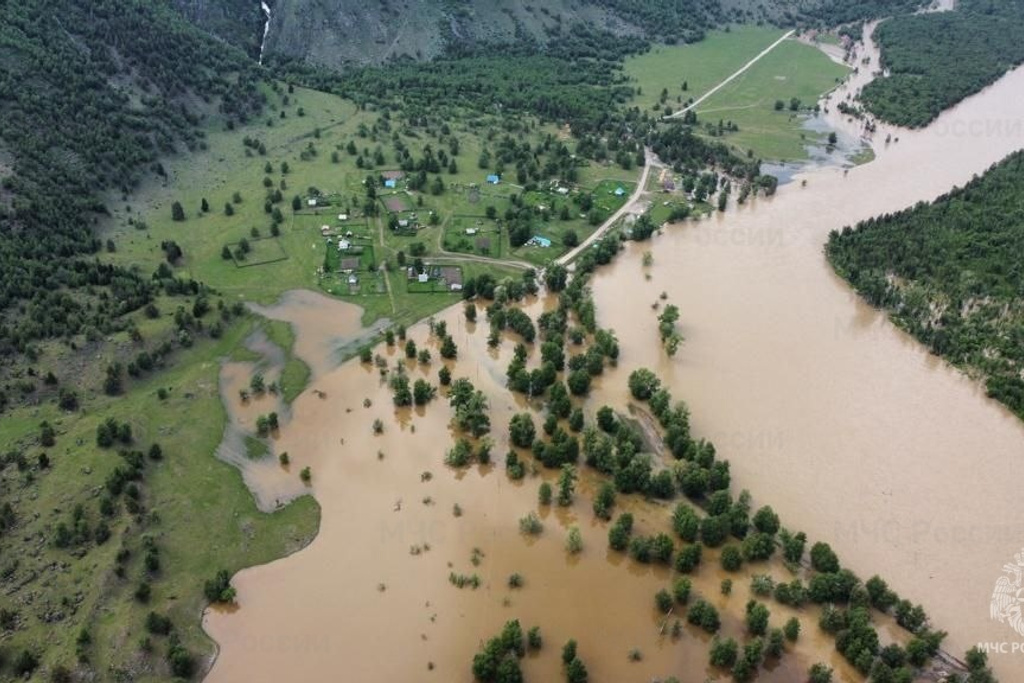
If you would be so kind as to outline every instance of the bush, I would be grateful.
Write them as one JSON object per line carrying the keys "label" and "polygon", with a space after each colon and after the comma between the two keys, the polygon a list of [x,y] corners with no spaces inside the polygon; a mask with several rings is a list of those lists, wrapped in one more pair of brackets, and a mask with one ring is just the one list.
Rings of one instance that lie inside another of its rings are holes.
{"label": "bush", "polygon": [[519,527],[521,532],[530,535],[539,535],[543,529],[543,525],[542,523],[535,513],[531,512],[519,520]]}
{"label": "bush", "polygon": [[160,615],[152,611],[147,614],[145,625],[148,632],[157,635],[168,635],[172,629],[172,622],[168,617]]}
{"label": "bush", "polygon": [[571,554],[577,554],[581,552],[583,548],[582,536],[578,527],[572,526],[569,531],[566,542],[566,550]]}
{"label": "bush", "polygon": [[699,565],[702,558],[702,545],[692,544],[684,547],[677,553],[674,565],[676,570],[681,573],[688,574],[693,572]]}
{"label": "bush", "polygon": [[824,573],[834,573],[839,571],[840,565],[837,557],[828,544],[820,542],[813,544],[810,555],[812,567],[816,571]]}
{"label": "bush", "polygon": [[660,386],[660,380],[652,371],[642,368],[632,372],[629,377],[628,384],[631,394],[635,399],[643,401],[648,400]]}
{"label": "bush", "polygon": [[191,678],[194,672],[195,668],[193,657],[183,645],[174,637],[168,649],[167,657],[168,663],[174,676],[181,678]]}
{"label": "bush", "polygon": [[720,560],[722,568],[729,572],[733,572],[737,571],[741,568],[743,560],[742,555],[738,547],[734,545],[727,545],[721,552]]}
{"label": "bush", "polygon": [[676,603],[684,605],[688,602],[691,591],[691,583],[689,579],[684,577],[677,577],[673,583],[672,594]]}
{"label": "bush", "polygon": [[816,663],[809,668],[808,675],[808,679],[809,683],[831,683],[832,679],[832,669],[821,663]]}
{"label": "bush", "polygon": [[528,630],[526,638],[527,638],[527,647],[531,650],[537,651],[541,649],[543,642],[539,627],[535,626]]}
{"label": "bush", "polygon": [[235,590],[230,586],[230,573],[225,569],[219,570],[214,578],[206,581],[204,585],[204,595],[209,602],[218,603],[230,603],[234,601],[236,594]]}
{"label": "bush", "polygon": [[553,492],[551,485],[547,482],[542,482],[538,491],[538,500],[540,504],[546,506],[551,504]]}

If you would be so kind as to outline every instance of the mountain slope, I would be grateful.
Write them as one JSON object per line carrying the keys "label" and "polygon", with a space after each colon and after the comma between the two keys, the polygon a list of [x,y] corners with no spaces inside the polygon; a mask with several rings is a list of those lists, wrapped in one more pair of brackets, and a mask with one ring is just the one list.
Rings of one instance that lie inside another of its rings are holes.
{"label": "mountain slope", "polygon": [[277,0],[266,50],[272,54],[332,68],[378,63],[403,57],[423,60],[437,57],[449,49],[460,51],[470,48],[534,40],[542,45],[578,25],[620,36],[631,35],[654,39],[695,41],[703,37],[704,31],[727,21],[772,20],[777,14],[770,9],[778,3],[757,4],[757,9],[737,9],[727,13],[718,0],[648,0],[642,3],[619,0],[556,0],[537,4],[515,0],[378,0],[358,4],[348,0]]}

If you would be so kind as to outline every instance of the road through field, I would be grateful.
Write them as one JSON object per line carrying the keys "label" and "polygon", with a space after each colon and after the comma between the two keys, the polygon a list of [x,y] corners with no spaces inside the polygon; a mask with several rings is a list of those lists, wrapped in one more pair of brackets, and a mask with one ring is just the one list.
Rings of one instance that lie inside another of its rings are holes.
{"label": "road through field", "polygon": [[664,117],[666,120],[680,117],[697,106],[712,95],[746,71],[762,58],[794,34],[795,30],[790,30],[785,34],[745,64],[739,69],[688,105],[676,112],[668,116]]}

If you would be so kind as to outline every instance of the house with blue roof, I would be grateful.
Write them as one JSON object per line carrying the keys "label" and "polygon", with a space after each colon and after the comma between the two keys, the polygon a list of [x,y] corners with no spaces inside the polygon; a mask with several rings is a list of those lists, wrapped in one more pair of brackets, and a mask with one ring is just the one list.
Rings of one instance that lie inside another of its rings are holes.
{"label": "house with blue roof", "polygon": [[490,184],[499,184],[500,180],[500,175],[492,174],[487,176],[486,181]]}
{"label": "house with blue roof", "polygon": [[384,184],[385,188],[393,189],[397,187],[397,181],[394,179],[385,179]]}

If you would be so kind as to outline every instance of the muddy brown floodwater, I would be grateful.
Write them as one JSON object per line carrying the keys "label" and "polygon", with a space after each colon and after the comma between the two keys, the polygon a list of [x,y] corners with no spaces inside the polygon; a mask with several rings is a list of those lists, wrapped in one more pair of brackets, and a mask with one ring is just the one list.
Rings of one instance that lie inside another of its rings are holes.
{"label": "muddy brown floodwater", "polygon": [[[731,460],[735,486],[750,488],[756,501],[770,502],[782,516],[815,538],[829,540],[849,566],[864,576],[881,573],[900,594],[924,605],[938,627],[950,632],[945,647],[956,654],[979,642],[1020,642],[1012,629],[989,619],[989,601],[996,581],[1024,544],[1019,485],[1024,479],[1024,425],[999,404],[986,398],[980,386],[932,355],[867,305],[831,270],[821,251],[830,230],[937,197],[1024,145],[1024,69],[1018,69],[920,131],[893,130],[900,142],[879,145],[876,161],[849,171],[819,169],[780,189],[777,196],[699,222],[667,227],[652,245],[637,245],[597,276],[593,284],[601,325],[615,329],[622,343],[625,368],[651,365],[691,407],[696,434],[714,439],[722,456]],[[680,309],[684,345],[674,361],[650,355],[658,324],[649,307],[663,289]],[[1024,681],[1024,654],[990,654],[990,662],[1003,681]],[[652,280],[643,279],[640,254],[653,248]]]}
{"label": "muddy brown floodwater", "polygon": [[390,324],[387,320],[380,320],[368,329],[361,327],[362,308],[309,290],[291,290],[283,294],[278,302],[269,306],[249,305],[253,311],[268,318],[289,323],[295,333],[294,353],[310,367],[313,377],[320,377],[337,367],[345,351],[358,347],[361,340],[369,339]]}
{"label": "muddy brown floodwater", "polygon": [[[322,507],[321,532],[309,548],[281,561],[240,572],[233,581],[239,593],[237,610],[208,611],[203,625],[222,648],[208,681],[348,680],[359,681],[470,681],[469,664],[481,641],[497,633],[506,620],[518,617],[525,628],[539,624],[546,643],[543,652],[524,661],[525,673],[534,680],[560,679],[560,648],[570,637],[579,640],[581,655],[596,680],[644,680],[674,674],[687,683],[698,683],[716,674],[706,666],[709,636],[686,624],[682,638],[673,640],[653,604],[654,592],[671,586],[668,569],[639,565],[607,548],[607,524],[595,519],[590,505],[597,482],[584,471],[574,506],[539,508],[536,491],[543,477],[553,482],[556,472],[543,472],[517,483],[508,480],[501,462],[507,449],[507,419],[530,406],[502,386],[515,340],[506,340],[497,352],[486,347],[487,327],[467,324],[458,306],[442,314],[460,347],[460,360],[448,367],[489,394],[497,465],[456,471],[443,465],[444,454],[453,441],[448,404],[441,399],[422,409],[396,410],[376,368],[350,362],[312,385],[328,398],[306,391],[293,405],[293,417],[275,447],[291,453],[292,471],[278,478],[283,491],[289,490],[299,467],[312,467],[312,490]],[[739,637],[743,634],[742,609],[749,596],[749,573],[737,573],[732,596],[720,596],[716,551],[705,553],[705,567],[693,577],[694,589],[723,610],[723,633]],[[846,672],[830,641],[814,628],[815,610],[803,610],[804,632],[799,649],[762,674],[763,681],[793,681],[809,666],[808,652]],[[620,497],[620,509],[633,511],[639,533],[669,531],[670,507]],[[391,364],[406,363],[411,377],[436,378],[439,362],[426,367],[406,362],[400,349],[379,348]],[[538,538],[525,538],[518,529],[519,517],[537,510],[545,526]],[[571,525],[579,525],[586,546],[579,556],[569,556],[563,546]],[[481,587],[457,589],[447,579],[451,572],[480,575]],[[410,335],[422,349],[429,339],[425,324],[410,329]],[[773,604],[773,624],[799,613]],[[607,373],[603,382],[623,386],[627,376],[622,370]],[[525,586],[511,590],[506,583],[513,572],[523,575]],[[371,424],[378,417],[386,424],[384,434],[374,437]],[[765,566],[755,570],[786,578],[785,569]],[[626,655],[633,647],[642,651],[643,661],[631,663]],[[470,562],[475,547],[484,553],[479,567]],[[537,301],[528,310],[537,316],[546,303]],[[890,626],[883,623],[883,640],[892,639]],[[429,341],[431,353],[438,358],[436,341]]]}
{"label": "muddy brown floodwater", "polygon": [[[750,488],[756,505],[772,503],[787,525],[834,544],[847,564],[863,575],[882,574],[902,595],[924,604],[956,653],[981,640],[1016,640],[1007,627],[987,621],[991,585],[1024,542],[1016,485],[1024,474],[1024,427],[970,381],[932,356],[865,305],[831,272],[821,253],[829,229],[937,196],[1022,145],[1024,70],[1018,70],[916,134],[899,131],[900,142],[879,147],[877,161],[849,172],[821,169],[779,190],[778,195],[697,223],[673,226],[647,245],[631,248],[593,281],[601,325],[616,329],[624,363],[600,381],[586,406],[588,414],[604,403],[627,410],[626,378],[632,367],[651,366],[692,409],[695,432],[715,440],[720,456],[731,460],[735,490]],[[513,342],[488,350],[486,325],[469,326],[456,306],[442,314],[460,349],[453,371],[489,393],[497,466],[454,471],[441,462],[452,440],[449,409],[443,399],[417,410],[396,411],[376,369],[352,361],[318,379],[297,401],[274,449],[291,453],[292,470],[279,470],[262,483],[290,491],[300,467],[312,467],[312,491],[322,507],[321,533],[309,547],[291,557],[237,574],[238,610],[206,612],[203,625],[221,647],[209,681],[469,681],[471,656],[511,617],[542,629],[545,649],[523,663],[528,680],[561,680],[559,649],[573,637],[594,681],[645,681],[673,674],[686,683],[728,678],[707,668],[707,636],[686,626],[679,641],[662,634],[652,595],[670,583],[666,570],[637,564],[607,549],[607,529],[589,509],[595,483],[585,471],[574,506],[540,511],[545,530],[535,539],[519,535],[518,518],[535,509],[539,476],[511,483],[501,465],[509,416],[525,407],[502,386]],[[833,639],[820,635],[814,609],[803,609],[801,642],[759,681],[800,681],[810,661],[825,661],[836,668],[836,681],[860,680],[833,651]],[[694,579],[694,590],[722,608],[724,634],[740,636],[749,583],[748,569],[735,576],[732,597],[720,596],[716,552],[711,551]],[[686,341],[673,361],[660,352],[652,303],[663,289],[680,308]],[[622,503],[636,513],[641,534],[668,530],[670,508],[636,500]],[[1023,680],[1020,659],[994,654],[992,661],[1004,681]],[[563,548],[569,525],[581,528],[585,550],[573,558]],[[479,589],[456,589],[447,579],[451,572],[480,576]],[[651,248],[655,255],[651,281],[644,280],[640,254]],[[796,613],[770,600],[773,626]],[[437,360],[428,369],[410,364],[410,375],[436,378]],[[409,330],[420,347],[428,341],[425,324]],[[405,358],[399,350],[380,348],[392,366]],[[883,619],[882,640],[903,637]],[[525,578],[520,590],[506,587],[513,571]],[[371,433],[375,417],[386,423],[382,436]],[[475,547],[484,554],[478,567],[469,561]],[[633,647],[644,654],[640,662],[627,661]],[[860,124],[835,121],[856,131]]]}

